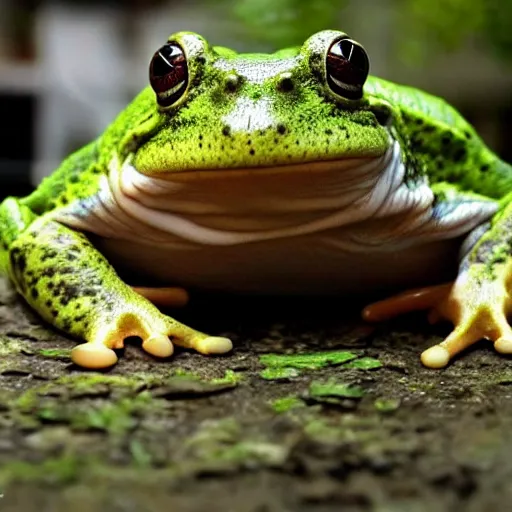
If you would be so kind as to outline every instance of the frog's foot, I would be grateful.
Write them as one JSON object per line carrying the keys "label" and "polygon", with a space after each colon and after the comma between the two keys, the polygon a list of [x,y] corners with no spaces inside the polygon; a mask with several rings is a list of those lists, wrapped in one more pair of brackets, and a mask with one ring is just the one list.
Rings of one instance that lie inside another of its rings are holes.
{"label": "frog's foot", "polygon": [[144,297],[158,307],[184,307],[189,301],[189,294],[185,289],[177,287],[166,287],[162,288],[148,287],[131,287],[135,292]]}
{"label": "frog's foot", "polygon": [[228,352],[232,349],[232,342],[227,338],[207,335],[183,325],[164,315],[148,315],[146,311],[141,312],[121,313],[114,322],[103,326],[90,336],[87,343],[76,346],[72,351],[71,355],[73,363],[86,368],[97,369],[110,367],[117,362],[117,356],[114,350],[123,348],[126,338],[137,337],[142,339],[142,348],[148,353],[157,358],[166,358],[172,355],[174,351],[173,343],[179,346],[192,349],[203,354],[220,354]]}
{"label": "frog's foot", "polygon": [[501,353],[512,354],[512,330],[506,318],[512,311],[512,301],[508,290],[512,277],[512,266],[495,267],[495,272],[492,278],[484,274],[483,266],[474,266],[460,274],[454,284],[447,284],[412,290],[371,305],[363,309],[363,317],[370,321],[380,321],[415,310],[430,309],[429,319],[434,322],[443,319],[451,321],[454,325],[454,329],[444,341],[424,351],[421,356],[421,360],[424,365],[431,368],[444,368],[454,356],[481,339],[487,339],[493,342],[496,350]]}
{"label": "frog's foot", "polygon": [[498,352],[505,354],[512,354],[512,330],[506,317],[512,313],[512,301],[509,291],[512,274],[512,265],[496,266],[492,278],[484,274],[482,268],[473,267],[459,275],[450,292],[433,310],[434,319],[448,319],[454,324],[454,329],[444,341],[424,351],[421,356],[421,360],[425,366],[432,368],[444,368],[454,356],[481,339],[486,339],[491,341]]}

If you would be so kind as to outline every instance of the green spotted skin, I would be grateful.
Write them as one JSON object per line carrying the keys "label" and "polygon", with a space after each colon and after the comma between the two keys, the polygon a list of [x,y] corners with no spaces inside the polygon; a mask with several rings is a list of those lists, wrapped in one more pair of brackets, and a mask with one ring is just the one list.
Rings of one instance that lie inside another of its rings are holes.
{"label": "green spotted skin", "polygon": [[272,55],[240,54],[226,48],[212,47],[200,36],[183,31],[168,38],[180,44],[187,58],[188,78],[186,91],[174,104],[166,108],[159,107],[151,86],[144,89],[99,138],[72,155],[28,197],[19,199],[9,198],[0,207],[0,268],[11,277],[21,295],[47,321],[67,333],[89,341],[96,338],[101,326],[119,324],[119,319],[137,317],[141,323],[163,322],[162,316],[152,305],[132,292],[87,236],[52,220],[51,213],[77,201],[87,208],[87,200],[99,190],[101,181],[109,172],[109,164],[115,158],[122,162],[130,160],[139,173],[158,177],[186,171],[241,168],[248,169],[357,157],[380,157],[388,150],[393,138],[399,141],[406,166],[406,179],[413,187],[416,181],[427,180],[440,191],[444,184],[492,198],[501,198],[512,188],[512,169],[486,147],[470,125],[446,102],[423,92],[369,76],[361,100],[347,100],[333,92],[327,83],[325,57],[332,42],[344,34],[336,31],[324,31],[314,35],[299,48],[283,50]]}

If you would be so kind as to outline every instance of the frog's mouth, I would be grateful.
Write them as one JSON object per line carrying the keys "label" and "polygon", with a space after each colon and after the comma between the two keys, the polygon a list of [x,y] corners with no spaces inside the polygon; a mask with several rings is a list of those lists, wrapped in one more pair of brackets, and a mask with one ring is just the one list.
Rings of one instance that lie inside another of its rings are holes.
{"label": "frog's mouth", "polygon": [[70,204],[54,213],[56,219],[68,225],[106,238],[128,240],[134,243],[179,249],[207,246],[230,246],[267,241],[275,241],[337,231],[336,242],[338,250],[357,252],[396,250],[416,243],[457,237],[468,232],[488,218],[497,207],[493,204],[452,204],[447,211],[439,211],[434,203],[434,195],[427,182],[408,183],[399,145],[396,141],[382,157],[371,159],[354,159],[261,169],[257,171],[242,169],[169,173],[166,179],[156,178],[139,173],[128,159],[122,165],[115,157],[111,162],[109,175],[102,178],[99,192],[87,200]]}
{"label": "frog's mouth", "polygon": [[159,174],[158,178],[138,172],[129,159],[122,164],[115,158],[111,162],[109,175],[104,177],[98,194],[90,199],[91,204],[81,210],[71,205],[60,212],[61,220],[76,227],[109,237],[127,237],[162,244],[179,239],[194,243],[213,245],[228,245],[304,235],[309,233],[356,224],[371,217],[388,216],[417,208],[424,203],[423,209],[433,200],[429,187],[405,194],[404,185],[405,170],[401,159],[399,143],[393,143],[383,156],[376,158],[355,158],[254,169],[196,170]]}

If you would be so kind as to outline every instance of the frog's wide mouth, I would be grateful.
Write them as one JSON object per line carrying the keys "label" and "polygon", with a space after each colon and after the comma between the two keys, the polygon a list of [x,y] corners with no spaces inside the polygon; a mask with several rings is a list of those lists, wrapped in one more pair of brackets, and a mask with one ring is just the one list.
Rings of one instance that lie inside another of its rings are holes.
{"label": "frog's wide mouth", "polygon": [[353,170],[360,180],[368,172],[374,171],[381,160],[383,169],[392,152],[390,148],[380,156],[353,157],[297,163],[265,166],[253,167],[215,168],[188,169],[179,171],[160,169],[152,171],[138,172],[147,177],[165,181],[180,182],[186,182],[200,180],[216,180],[240,178],[253,178],[257,176],[263,176],[289,174],[302,174],[306,173],[317,174],[323,174],[333,172],[341,172],[346,173]]}

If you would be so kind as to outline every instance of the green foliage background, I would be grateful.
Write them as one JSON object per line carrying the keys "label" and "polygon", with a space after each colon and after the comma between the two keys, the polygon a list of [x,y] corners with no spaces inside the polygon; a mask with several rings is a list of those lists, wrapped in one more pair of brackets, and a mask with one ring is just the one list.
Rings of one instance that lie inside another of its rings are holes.
{"label": "green foliage background", "polygon": [[[429,55],[437,50],[454,51],[469,38],[489,47],[497,58],[512,61],[512,0],[383,0],[388,5],[396,22],[393,38],[393,46],[399,57],[408,61],[420,63]],[[241,34],[244,38],[268,44],[276,48],[301,44],[310,34],[322,29],[336,27],[342,11],[350,3],[354,4],[358,0],[215,0],[215,4],[224,6],[228,14],[236,19],[240,25]],[[378,23],[379,19],[372,19],[370,12],[368,18],[373,23]]]}

